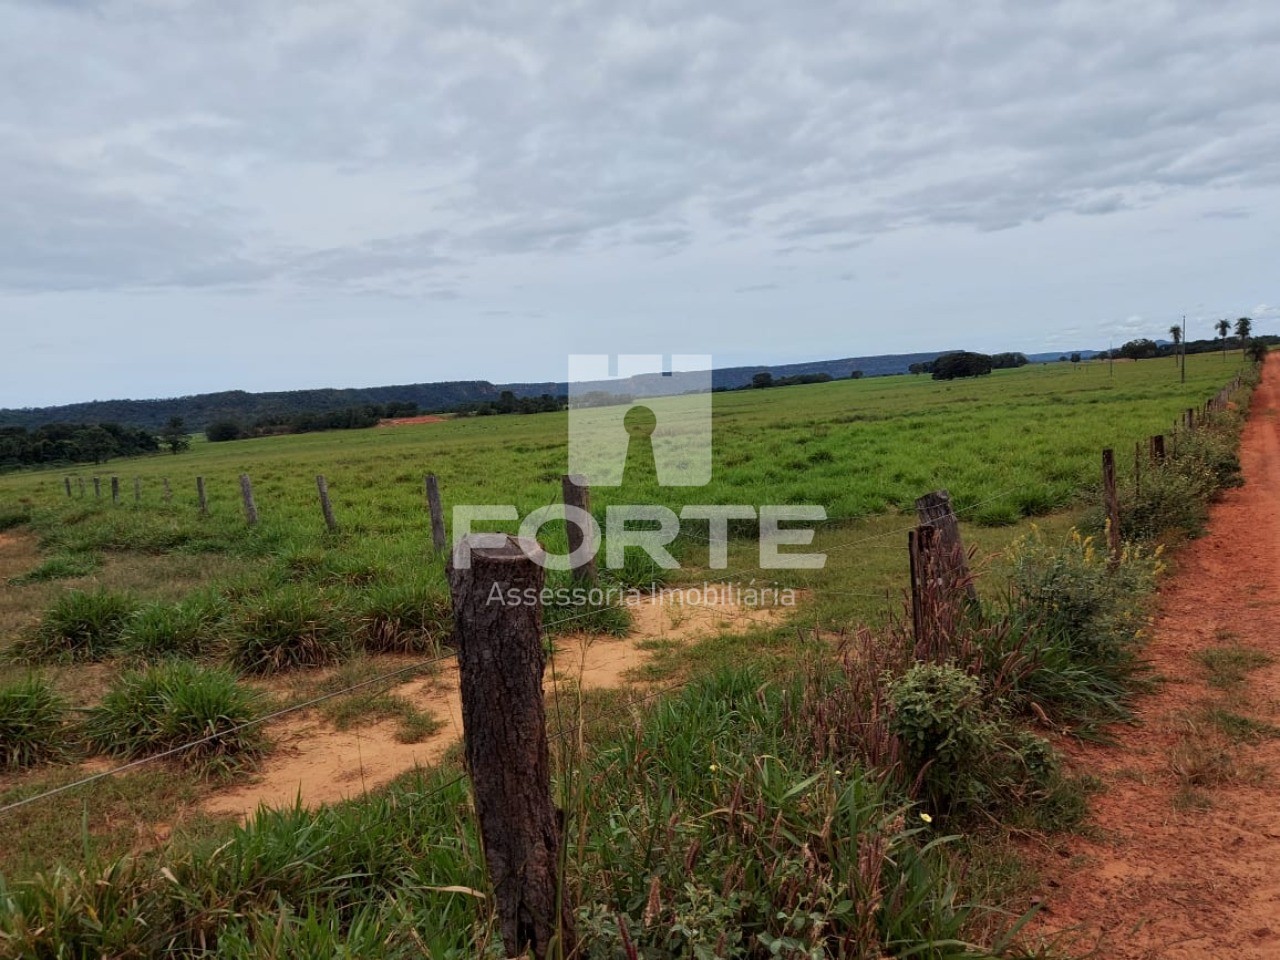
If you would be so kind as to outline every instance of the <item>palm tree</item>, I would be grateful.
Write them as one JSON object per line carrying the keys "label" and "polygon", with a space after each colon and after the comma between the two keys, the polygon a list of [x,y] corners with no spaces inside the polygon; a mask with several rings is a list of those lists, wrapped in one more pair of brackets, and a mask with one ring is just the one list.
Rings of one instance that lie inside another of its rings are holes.
{"label": "palm tree", "polygon": [[1231,327],[1230,320],[1222,319],[1216,322],[1216,330],[1219,337],[1222,341],[1222,355],[1225,363],[1226,358],[1226,343]]}
{"label": "palm tree", "polygon": [[1236,320],[1235,325],[1236,334],[1240,341],[1243,357],[1248,344],[1252,329],[1252,322],[1250,318],[1242,317]]}
{"label": "palm tree", "polygon": [[1182,377],[1185,381],[1185,351],[1183,351],[1181,360],[1179,360],[1179,346],[1183,340],[1183,327],[1176,324],[1170,327],[1169,331],[1173,341],[1175,363],[1179,365]]}

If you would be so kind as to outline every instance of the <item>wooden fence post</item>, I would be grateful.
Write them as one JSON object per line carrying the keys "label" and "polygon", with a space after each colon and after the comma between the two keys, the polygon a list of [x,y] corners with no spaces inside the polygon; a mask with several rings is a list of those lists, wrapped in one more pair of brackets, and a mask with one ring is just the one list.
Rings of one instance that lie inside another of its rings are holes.
{"label": "wooden fence post", "polygon": [[437,476],[433,472],[425,476],[425,487],[430,517],[431,531],[433,548],[436,553],[442,553],[446,551],[448,544],[442,503]]}
{"label": "wooden fence post", "polygon": [[1134,474],[1134,481],[1135,495],[1141,495],[1142,451],[1142,446],[1140,441],[1135,441]]}
{"label": "wooden fence post", "polygon": [[79,498],[83,499],[85,495],[85,482],[83,477],[77,477],[78,484],[78,488]]}
{"label": "wooden fence post", "polygon": [[924,552],[921,544],[922,536],[927,531],[932,532],[932,527],[919,527],[909,531],[908,536],[909,570],[911,593],[911,601],[913,636],[916,645],[919,646],[926,631],[925,594],[927,588],[924,558]]}
{"label": "wooden fence post", "polygon": [[169,479],[167,477],[162,479],[163,489],[163,499],[166,504],[172,501],[172,491]]}
{"label": "wooden fence post", "polygon": [[140,503],[142,498],[141,491],[141,481],[140,477],[134,477],[134,489],[135,503]]}
{"label": "wooden fence post", "polygon": [[1162,434],[1151,437],[1152,451],[1152,458],[1155,463],[1162,463],[1165,459],[1165,436]]}
{"label": "wooden fence post", "polygon": [[916,507],[920,524],[932,527],[938,532],[933,545],[935,552],[941,556],[940,568],[942,573],[950,582],[949,587],[963,583],[969,600],[977,600],[976,586],[969,575],[968,560],[948,491],[939,489],[916,500]]}
{"label": "wooden fence post", "polygon": [[[590,514],[590,492],[587,477],[580,475],[565,474],[562,478],[562,495],[565,508],[573,507]],[[577,552],[586,542],[589,531],[583,529],[578,523],[566,522],[566,529],[570,554]],[[575,565],[572,571],[573,579],[592,583],[598,578],[594,555]]]}
{"label": "wooden fence post", "polygon": [[253,495],[250,477],[247,473],[242,473],[239,479],[247,522],[251,526],[257,525],[259,518]]}
{"label": "wooden fence post", "polygon": [[511,595],[541,595],[545,573],[538,560],[542,548],[535,542],[508,536],[496,541],[492,534],[466,536],[448,562],[461,690],[465,756],[502,938],[507,957],[525,957],[531,948],[536,960],[555,955],[556,943],[565,956],[576,947],[571,905],[564,900],[557,881],[561,839],[560,815],[551,797],[550,765],[542,682],[545,665],[541,603],[506,603],[500,598]]}
{"label": "wooden fence post", "polygon": [[120,495],[120,486],[118,476],[113,475],[110,479],[111,492],[111,496],[113,504],[118,504]]}
{"label": "wooden fence post", "polygon": [[325,475],[316,475],[316,481],[323,517],[329,532],[337,532],[338,526],[333,511],[326,480]]}
{"label": "wooden fence post", "polygon": [[67,498],[72,498],[72,493],[71,478],[67,475],[64,479],[64,484]]}
{"label": "wooden fence post", "polygon": [[196,485],[198,501],[198,508],[201,515],[208,515],[208,506],[204,478],[201,476],[196,476]]}
{"label": "wooden fence post", "polygon": [[101,488],[100,477],[94,475],[93,482],[95,499],[101,499]]}
{"label": "wooden fence post", "polygon": [[1111,563],[1118,564],[1121,554],[1121,540],[1119,506],[1116,478],[1114,451],[1110,448],[1105,448],[1102,455],[1102,469],[1105,506],[1108,520],[1108,535]]}

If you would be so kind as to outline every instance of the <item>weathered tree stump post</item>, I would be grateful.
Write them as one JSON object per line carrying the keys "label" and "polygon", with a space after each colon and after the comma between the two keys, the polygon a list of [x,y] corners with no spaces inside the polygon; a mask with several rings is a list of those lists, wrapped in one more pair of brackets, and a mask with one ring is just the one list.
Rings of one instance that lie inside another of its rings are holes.
{"label": "weathered tree stump post", "polygon": [[530,949],[537,960],[555,956],[556,943],[565,956],[576,947],[571,905],[565,902],[557,879],[561,838],[560,817],[551,797],[550,765],[542,687],[545,664],[541,603],[503,603],[502,597],[542,591],[545,571],[535,559],[543,552],[535,541],[484,534],[468,536],[459,544],[448,564],[461,688],[465,754],[506,957],[524,957]]}
{"label": "weathered tree stump post", "polygon": [[196,476],[196,485],[198,501],[198,510],[201,515],[208,515],[208,505],[204,478],[201,476]]}
{"label": "weathered tree stump post", "polygon": [[253,496],[251,480],[247,473],[242,473],[239,478],[246,519],[250,526],[258,525],[259,517],[255,501]]}
{"label": "weathered tree stump post", "polygon": [[1119,505],[1116,478],[1114,451],[1110,448],[1105,448],[1102,455],[1102,465],[1104,500],[1108,522],[1108,538],[1111,564],[1118,564],[1121,556],[1121,539]]}
{"label": "weathered tree stump post", "polygon": [[134,477],[134,491],[135,503],[140,503],[142,498],[141,489],[141,479],[138,477]]}
{"label": "weathered tree stump post", "polygon": [[112,502],[118,505],[120,496],[120,485],[118,476],[112,476],[110,479],[111,494]]}
{"label": "weathered tree stump post", "polygon": [[172,491],[169,479],[167,477],[162,479],[163,491],[163,499],[165,503],[170,503],[172,499]]}
{"label": "weathered tree stump post", "polygon": [[948,491],[939,489],[916,500],[918,518],[921,525],[933,527],[937,532],[933,548],[943,576],[948,580],[947,589],[953,589],[963,585],[968,599],[977,601],[976,587],[969,574],[968,561],[959,529],[958,520],[954,512]]}
{"label": "weathered tree stump post", "polygon": [[425,476],[424,481],[430,519],[433,550],[438,554],[446,551],[448,544],[442,503],[437,476],[432,473]]}
{"label": "weathered tree stump post", "polygon": [[72,498],[72,493],[71,478],[67,475],[64,479],[64,484],[67,498]]}
{"label": "weathered tree stump post", "polygon": [[908,531],[909,575],[910,579],[913,638],[918,648],[927,632],[925,608],[927,585],[927,565],[921,541],[926,530],[932,533],[932,527],[919,527]]}
{"label": "weathered tree stump post", "polygon": [[1157,464],[1162,463],[1165,459],[1165,436],[1162,434],[1151,437],[1152,451],[1152,459]]}
{"label": "weathered tree stump post", "polygon": [[338,526],[334,514],[327,485],[327,481],[324,475],[317,475],[316,481],[323,517],[329,532],[337,532]]}
{"label": "weathered tree stump post", "polygon": [[[568,474],[562,477],[562,498],[566,508],[574,508],[590,514],[590,493],[588,480],[585,476]],[[590,533],[579,524],[571,521],[566,521],[566,530],[569,550],[572,555],[584,546]],[[573,566],[572,575],[575,580],[586,582],[595,582],[597,575],[595,557],[591,556]]]}

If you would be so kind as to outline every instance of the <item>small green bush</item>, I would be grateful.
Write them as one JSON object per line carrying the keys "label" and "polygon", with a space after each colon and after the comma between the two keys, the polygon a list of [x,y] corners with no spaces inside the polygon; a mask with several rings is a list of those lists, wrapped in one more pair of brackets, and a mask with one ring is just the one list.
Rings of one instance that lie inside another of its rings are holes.
{"label": "small green bush", "polygon": [[168,656],[196,657],[206,652],[215,640],[228,611],[228,605],[221,597],[211,594],[199,594],[176,604],[156,602],[139,609],[126,625],[121,638],[122,647],[129,652],[145,659],[155,659]]}
{"label": "small green bush", "polygon": [[186,661],[171,661],[124,675],[90,713],[85,725],[86,740],[96,749],[114,756],[132,758],[156,754],[221,733],[226,734],[181,752],[176,759],[210,773],[227,773],[255,760],[264,750],[265,744],[260,728],[235,729],[259,716],[259,695],[238,683],[235,676],[225,669],[208,667]]}
{"label": "small green bush", "polygon": [[43,762],[61,759],[67,755],[69,744],[66,725],[68,705],[45,679],[33,675],[0,687],[0,769],[12,771],[27,768]]}
{"label": "small green bush", "polygon": [[137,608],[137,602],[132,596],[103,589],[92,591],[69,591],[59,596],[44,616],[33,634],[19,643],[16,648],[19,655],[27,658],[66,661],[102,659],[114,651],[129,620]]}
{"label": "small green bush", "polygon": [[989,761],[998,747],[996,726],[984,719],[982,689],[977,679],[951,665],[922,663],[913,666],[891,684],[889,691],[891,711],[890,729],[899,739],[908,776],[920,783],[923,795],[934,810],[948,811],[967,802],[977,774]]}
{"label": "small green bush", "polygon": [[82,577],[89,575],[99,568],[101,561],[97,555],[90,553],[65,553],[52,556],[27,573],[9,580],[10,585],[19,585]]}
{"label": "small green bush", "polygon": [[359,598],[359,639],[364,649],[374,652],[414,653],[437,650],[449,637],[452,630],[452,615],[449,597],[443,590],[424,583],[375,584],[362,591]]}
{"label": "small green bush", "polygon": [[238,610],[231,626],[230,658],[237,667],[249,673],[268,674],[299,667],[318,666],[343,661],[352,651],[350,636],[343,623],[316,592],[300,585],[287,587],[275,593],[252,600]]}

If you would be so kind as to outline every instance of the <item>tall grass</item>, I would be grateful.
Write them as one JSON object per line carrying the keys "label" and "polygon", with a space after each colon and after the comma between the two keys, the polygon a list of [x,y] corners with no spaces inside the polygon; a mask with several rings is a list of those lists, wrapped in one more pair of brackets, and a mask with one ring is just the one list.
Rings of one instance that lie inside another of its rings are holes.
{"label": "tall grass", "polygon": [[28,768],[37,764],[67,758],[71,746],[67,723],[69,711],[67,701],[43,678],[31,675],[0,687],[0,769],[10,771]]}
{"label": "tall grass", "polygon": [[231,626],[230,659],[238,668],[250,673],[268,674],[301,667],[319,666],[339,662],[349,656],[353,648],[350,630],[321,594],[307,586],[296,585],[283,588],[279,592],[247,600],[236,612]]}
{"label": "tall grass", "polygon": [[15,646],[15,653],[25,658],[66,661],[102,659],[115,651],[129,620],[137,609],[137,601],[132,595],[101,589],[90,591],[73,590],[59,595],[34,631]]}
{"label": "tall grass", "polygon": [[236,729],[260,715],[260,696],[238,683],[234,675],[220,668],[205,667],[186,661],[171,661],[124,675],[90,713],[85,723],[85,737],[95,749],[117,757],[133,758],[162,753],[187,744],[197,744],[177,755],[177,761],[211,775],[221,775],[252,763],[265,750],[265,739],[260,728]]}

